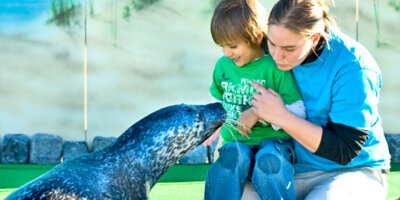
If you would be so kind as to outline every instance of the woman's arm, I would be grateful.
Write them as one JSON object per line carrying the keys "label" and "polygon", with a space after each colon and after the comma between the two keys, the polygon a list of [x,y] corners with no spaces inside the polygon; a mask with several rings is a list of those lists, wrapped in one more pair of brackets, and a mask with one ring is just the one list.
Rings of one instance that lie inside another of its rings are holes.
{"label": "woman's arm", "polygon": [[271,123],[275,123],[283,129],[303,146],[315,154],[343,165],[350,163],[359,153],[363,145],[368,138],[368,131],[338,123],[333,123],[330,118],[326,127],[319,126],[297,116],[286,109],[279,94],[270,89],[266,89],[262,86],[256,83],[251,84],[260,91],[260,94],[254,94],[251,102],[253,105],[252,109],[259,117]]}
{"label": "woman's arm", "polygon": [[[293,113],[302,118],[306,118],[306,112],[304,104],[302,100],[299,100],[291,104],[287,104],[285,105],[286,109],[292,113]],[[271,125],[274,130],[278,130],[281,129],[280,127],[274,124],[271,124]]]}

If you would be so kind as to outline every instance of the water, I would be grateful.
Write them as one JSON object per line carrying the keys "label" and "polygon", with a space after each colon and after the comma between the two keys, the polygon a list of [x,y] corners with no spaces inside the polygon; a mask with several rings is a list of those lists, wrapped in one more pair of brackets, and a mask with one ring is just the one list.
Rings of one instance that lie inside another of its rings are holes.
{"label": "water", "polygon": [[14,32],[18,32],[26,30],[30,27],[34,26],[35,22],[39,20],[43,22],[40,22],[45,25],[46,21],[40,19],[47,16],[50,11],[50,0],[0,0],[0,32],[7,33]]}

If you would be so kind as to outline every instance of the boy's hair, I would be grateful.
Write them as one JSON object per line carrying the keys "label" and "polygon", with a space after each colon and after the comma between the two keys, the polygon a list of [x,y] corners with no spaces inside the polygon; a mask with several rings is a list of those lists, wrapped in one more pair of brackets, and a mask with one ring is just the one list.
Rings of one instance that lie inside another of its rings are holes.
{"label": "boy's hair", "polygon": [[[221,0],[217,6],[214,12],[211,23],[211,32],[214,42],[219,45],[226,45],[233,42],[238,42],[242,41],[247,42],[250,47],[264,47],[266,44],[267,15],[265,8],[256,0]],[[261,34],[263,38],[260,45],[257,40],[260,36]]]}

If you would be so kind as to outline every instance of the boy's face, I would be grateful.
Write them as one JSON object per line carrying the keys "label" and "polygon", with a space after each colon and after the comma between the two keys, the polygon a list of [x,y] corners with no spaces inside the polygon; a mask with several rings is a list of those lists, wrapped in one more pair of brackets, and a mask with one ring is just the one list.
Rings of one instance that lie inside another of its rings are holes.
{"label": "boy's face", "polygon": [[246,42],[242,41],[243,42],[233,42],[226,44],[222,45],[222,50],[225,56],[232,59],[237,66],[241,67],[258,58],[265,54],[263,50],[261,48],[257,48],[249,46]]}

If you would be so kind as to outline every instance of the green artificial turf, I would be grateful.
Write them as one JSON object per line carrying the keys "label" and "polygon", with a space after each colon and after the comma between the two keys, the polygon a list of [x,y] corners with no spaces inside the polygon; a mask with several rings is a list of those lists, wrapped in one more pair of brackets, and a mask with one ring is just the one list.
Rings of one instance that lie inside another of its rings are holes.
{"label": "green artificial turf", "polygon": [[197,199],[199,200],[203,198],[204,190],[204,181],[197,181],[195,182],[171,182],[157,183],[150,192],[149,200],[188,200]]}
{"label": "green artificial turf", "polygon": [[15,190],[16,189],[0,189],[0,200],[2,200]]}
{"label": "green artificial turf", "polygon": [[[204,181],[198,181],[196,182],[165,182],[157,183],[153,188],[150,193],[149,200],[179,200],[198,199],[202,199],[204,191]],[[2,200],[16,189],[0,189],[0,200]]]}
{"label": "green artificial turf", "polygon": [[43,174],[53,168],[56,165],[36,165],[32,164],[28,165],[28,164],[24,165],[2,164],[0,164],[0,188],[17,188]]}
{"label": "green artificial turf", "polygon": [[388,193],[387,197],[390,198],[399,198],[400,200],[400,171],[392,171],[387,177],[388,182],[389,186]]}
{"label": "green artificial turf", "polygon": [[[150,193],[150,200],[175,200],[198,199],[202,199],[204,191],[204,182],[206,173],[210,165],[173,165],[152,189]],[[53,165],[0,165],[0,200],[3,200],[6,196],[12,192],[18,187],[42,174],[55,166]],[[387,175],[389,186],[389,190],[387,199],[390,199],[400,197],[400,163],[392,164],[391,172]]]}

